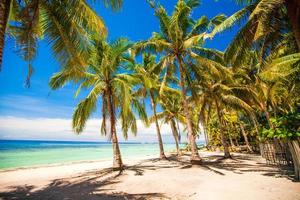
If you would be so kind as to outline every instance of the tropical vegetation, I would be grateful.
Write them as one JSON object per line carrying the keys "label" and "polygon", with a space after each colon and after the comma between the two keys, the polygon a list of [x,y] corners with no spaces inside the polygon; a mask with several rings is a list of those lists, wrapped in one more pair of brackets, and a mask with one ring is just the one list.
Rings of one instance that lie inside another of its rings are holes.
{"label": "tropical vegetation", "polygon": [[[153,33],[151,37],[144,41],[131,42],[122,38],[109,43],[105,36],[106,31],[102,20],[93,11],[86,2],[81,0],[67,1],[11,1],[1,4],[1,16],[0,59],[4,45],[4,34],[15,38],[21,55],[29,64],[29,76],[31,72],[31,62],[36,53],[38,39],[45,37],[50,40],[55,54],[63,69],[52,77],[50,83],[51,88],[56,89],[63,87],[69,81],[79,86],[76,97],[83,88],[89,93],[77,106],[73,115],[73,130],[80,134],[99,103],[102,107],[101,132],[109,137],[113,145],[115,168],[122,169],[123,165],[117,136],[116,125],[119,119],[125,140],[128,132],[137,133],[136,117],[140,118],[146,125],[155,124],[161,159],[166,159],[160,124],[169,124],[176,146],[177,156],[182,154],[180,147],[181,136],[179,124],[187,135],[188,148],[191,152],[190,159],[193,163],[201,161],[196,140],[203,132],[207,148],[212,150],[219,149],[223,150],[225,159],[231,157],[230,151],[239,151],[243,149],[251,153],[257,151],[260,144],[272,140],[279,140],[287,143],[293,158],[296,178],[299,178],[300,164],[300,122],[300,4],[298,0],[236,0],[243,8],[230,16],[221,14],[211,18],[203,16],[195,20],[192,16],[193,10],[201,4],[198,0],[178,0],[171,14],[161,5],[154,1],[148,1],[159,22],[159,31]],[[206,40],[210,40],[233,27],[239,27],[238,32],[224,51],[205,47]],[[147,116],[144,103],[150,100],[151,116]],[[121,6],[121,1],[104,1],[115,8]]]}
{"label": "tropical vegetation", "polygon": [[75,133],[82,133],[88,119],[97,108],[97,101],[101,98],[102,111],[101,133],[108,136],[113,145],[113,168],[122,169],[123,165],[119,146],[116,126],[117,124],[117,118],[121,120],[122,131],[125,139],[127,139],[129,129],[133,134],[137,134],[137,125],[135,113],[145,122],[147,122],[147,117],[143,103],[131,88],[140,81],[130,74],[118,72],[123,68],[126,67],[125,62],[129,58],[128,49],[133,45],[126,39],[120,39],[110,44],[102,40],[94,39],[94,45],[88,62],[88,66],[80,77],[73,75],[74,71],[67,68],[51,77],[50,85],[52,89],[57,89],[64,86],[68,81],[80,82],[76,95],[80,93],[83,88],[91,89],[86,97],[77,106],[73,115],[72,126]]}

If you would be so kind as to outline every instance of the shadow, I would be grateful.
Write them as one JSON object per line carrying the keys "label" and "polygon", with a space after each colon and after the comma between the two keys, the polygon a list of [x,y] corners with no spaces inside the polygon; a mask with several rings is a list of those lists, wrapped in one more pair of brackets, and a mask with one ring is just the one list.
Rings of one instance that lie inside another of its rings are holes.
{"label": "shadow", "polygon": [[131,194],[120,192],[114,192],[113,189],[106,189],[102,187],[112,185],[120,182],[116,180],[117,177],[122,175],[122,173],[116,172],[109,168],[99,171],[91,171],[72,178],[67,180],[63,179],[54,180],[44,188],[38,189],[33,186],[27,186],[29,185],[15,187],[6,192],[0,192],[0,199],[7,200],[41,200],[39,199],[48,200],[54,200],[58,199],[71,200],[97,200],[101,199],[106,200],[126,200],[131,199],[135,200],[154,199],[168,199],[165,195],[158,193],[149,193]]}
{"label": "shadow", "polygon": [[[183,162],[181,162],[176,159],[175,156],[172,155],[166,159],[160,160],[162,159],[150,159],[144,160],[140,162],[135,165],[127,166],[125,168],[126,171],[131,171],[135,172],[135,175],[138,176],[143,176],[145,171],[149,170],[152,171],[160,169],[177,168],[185,163]],[[156,164],[153,164],[154,163]]]}
{"label": "shadow", "polygon": [[89,200],[108,199],[106,200],[114,199],[118,200],[133,199],[143,200],[144,199],[169,199],[166,195],[153,192],[149,193],[131,194],[121,192],[117,192],[113,189],[115,184],[119,183],[118,178],[127,172],[133,172],[135,176],[143,176],[146,171],[152,171],[162,169],[176,168],[182,170],[188,170],[191,168],[198,168],[210,171],[221,176],[225,176],[227,171],[232,173],[241,174],[251,172],[257,172],[264,176],[271,176],[277,178],[286,178],[293,181],[293,173],[290,168],[284,168],[276,166],[267,165],[259,156],[253,155],[233,154],[232,158],[224,159],[224,157],[219,155],[209,155],[203,156],[201,162],[197,163],[190,163],[188,155],[178,157],[175,155],[171,155],[168,160],[152,159],[144,160],[134,165],[125,166],[123,172],[115,171],[111,168],[101,170],[89,171],[76,176],[64,179],[58,179],[53,181],[44,188],[36,188],[31,185],[20,186],[13,188],[6,192],[0,192],[0,199],[6,200],[11,199],[19,200],[20,199],[44,199],[42,200],[61,199],[67,200],[70,199],[75,200],[80,199]]}
{"label": "shadow", "polygon": [[[225,170],[237,174],[241,174],[249,172],[255,172],[260,173],[265,176],[283,177],[288,179],[293,180],[293,173],[292,169],[288,168],[283,169],[282,167],[278,166],[274,166],[264,163],[260,156],[253,154],[234,154],[229,158],[225,158],[221,155],[210,155],[202,156],[202,160],[198,162],[190,162],[189,158],[189,154],[185,154],[179,157],[178,158],[175,154],[168,157],[168,160],[152,159],[145,160],[136,165],[130,166],[124,170],[129,170],[134,171],[136,176],[142,176],[146,170],[154,170],[166,168],[177,168],[182,169],[199,168],[210,171],[214,173],[222,176],[226,175]],[[153,165],[146,163],[156,163]]]}
{"label": "shadow", "polygon": [[[208,156],[203,158],[201,165],[209,168],[210,171],[217,170],[214,172],[218,173],[217,169],[222,170],[229,171],[237,174],[241,174],[249,172],[255,172],[260,173],[264,176],[272,176],[278,178],[278,177],[282,178],[286,178],[294,181],[294,176],[293,169],[289,167],[284,166],[280,166],[270,165],[264,162],[257,162],[262,159],[259,155],[251,154],[235,154],[230,158],[224,158],[223,156],[215,155]],[[225,175],[224,173],[220,172],[219,175]]]}

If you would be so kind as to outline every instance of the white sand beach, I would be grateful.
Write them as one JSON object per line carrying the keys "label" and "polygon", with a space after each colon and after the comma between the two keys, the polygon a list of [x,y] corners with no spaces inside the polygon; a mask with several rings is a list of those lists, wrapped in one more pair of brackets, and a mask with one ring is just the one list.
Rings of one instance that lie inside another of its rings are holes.
{"label": "white sand beach", "polygon": [[209,152],[199,152],[204,159],[201,165],[191,165],[188,161],[188,156],[183,156],[180,161],[176,161],[175,157],[172,155],[168,161],[160,161],[153,156],[126,160],[127,168],[120,174],[110,169],[111,161],[84,162],[65,165],[48,166],[33,168],[29,168],[0,172],[0,199],[83,199],[87,200],[94,199],[198,199],[212,200],[214,199],[233,200],[245,200],[256,199],[273,200],[277,199],[288,200],[295,200],[300,199],[300,182],[294,182],[290,176],[291,174],[274,166],[266,165],[264,159],[257,155],[239,154],[234,154],[233,159],[222,160],[222,154]]}

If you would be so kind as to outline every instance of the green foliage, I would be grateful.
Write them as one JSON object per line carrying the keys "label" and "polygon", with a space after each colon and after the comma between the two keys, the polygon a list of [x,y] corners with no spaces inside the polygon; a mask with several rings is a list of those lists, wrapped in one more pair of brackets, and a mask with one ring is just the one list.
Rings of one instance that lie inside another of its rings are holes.
{"label": "green foliage", "polygon": [[[1,39],[6,34],[14,38],[16,42],[17,54],[23,59],[28,62],[28,73],[25,85],[30,86],[30,78],[33,72],[32,62],[36,55],[38,48],[38,40],[46,39],[51,46],[53,53],[56,58],[64,68],[71,68],[72,70],[77,72],[77,76],[81,75],[83,68],[87,66],[86,62],[89,56],[91,44],[91,39],[92,35],[97,34],[97,37],[106,37],[107,31],[104,22],[84,0],[54,0],[50,1],[46,0],[38,0],[22,1],[12,0],[11,3],[8,15],[9,16],[6,31],[0,35]],[[120,0],[104,0],[105,5],[110,6],[114,9],[120,8],[122,1]],[[1,4],[4,7],[10,6]],[[0,48],[3,49],[3,45]],[[2,57],[2,52],[0,56]]]}
{"label": "green foliage", "polygon": [[294,111],[295,112],[290,112],[286,114],[276,118],[271,119],[274,126],[274,128],[263,128],[260,138],[270,138],[287,139],[291,140],[295,139],[300,136],[300,112]]}
{"label": "green foliage", "polygon": [[129,54],[128,52],[132,45],[127,39],[121,38],[112,43],[108,43],[103,40],[94,40],[93,42],[94,46],[87,62],[88,66],[78,78],[77,73],[67,68],[56,74],[50,79],[50,85],[52,89],[57,89],[64,86],[66,82],[72,81],[75,82],[81,82],[75,96],[79,94],[82,89],[88,89],[89,93],[77,106],[73,115],[73,130],[77,133],[81,133],[83,130],[87,121],[95,110],[96,110],[97,102],[101,97],[102,101],[102,119],[101,132],[106,135],[111,133],[111,128],[107,126],[118,117],[120,120],[124,138],[127,139],[129,130],[135,135],[137,131],[137,127],[135,114],[138,114],[141,120],[147,121],[147,116],[144,109],[144,105],[141,101],[139,96],[134,91],[134,86],[139,83],[139,80],[134,76],[128,73],[125,69]]}

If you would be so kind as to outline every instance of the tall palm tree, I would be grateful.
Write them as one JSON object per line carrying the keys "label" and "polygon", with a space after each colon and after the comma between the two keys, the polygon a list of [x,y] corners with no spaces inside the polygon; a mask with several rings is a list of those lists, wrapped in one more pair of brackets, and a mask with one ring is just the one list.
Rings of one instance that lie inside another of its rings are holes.
{"label": "tall palm tree", "polygon": [[162,62],[156,63],[156,56],[149,54],[144,53],[146,54],[143,54],[142,64],[134,64],[130,67],[133,71],[133,75],[139,78],[140,82],[139,87],[139,92],[144,94],[141,94],[145,97],[144,98],[149,95],[151,106],[153,113],[154,120],[156,128],[157,135],[160,152],[160,158],[162,159],[166,159],[166,157],[164,151],[163,143],[159,124],[157,114],[156,106],[157,100],[159,97],[158,93],[161,75],[163,68]]}
{"label": "tall palm tree", "polygon": [[[29,80],[32,73],[32,61],[36,54],[38,46],[37,40],[46,38],[52,46],[53,53],[59,62],[65,67],[72,67],[79,75],[81,68],[87,66],[86,62],[89,52],[90,39],[89,34],[96,32],[102,34],[102,36],[106,36],[106,29],[103,21],[86,2],[85,0],[55,0],[51,1],[45,0],[6,0],[0,2],[0,70],[2,65],[3,52],[5,40],[5,36],[9,36],[15,39],[18,53],[24,60],[28,62],[28,73],[26,82],[29,87]],[[105,4],[114,8],[120,8],[122,0],[106,0]]]}
{"label": "tall palm tree", "polygon": [[188,94],[186,84],[189,78],[187,60],[191,56],[193,48],[199,45],[203,44],[204,32],[214,26],[219,24],[226,17],[222,15],[217,16],[210,20],[205,15],[195,21],[190,16],[193,9],[199,5],[199,0],[178,0],[175,6],[173,13],[169,16],[164,8],[160,5],[158,6],[152,5],[155,9],[155,14],[158,18],[160,23],[160,33],[153,33],[153,35],[148,41],[139,43],[137,49],[155,50],[155,51],[163,53],[167,64],[171,66],[177,66],[179,72],[182,103],[186,120],[187,130],[192,152],[191,156],[191,160],[200,160],[195,139],[195,133],[193,133],[193,127],[191,110],[187,97]]}
{"label": "tall palm tree", "polygon": [[[72,125],[75,132],[80,133],[82,132],[88,119],[96,109],[97,102],[101,97],[102,103],[102,121],[101,132],[104,134],[109,134],[113,147],[113,167],[122,170],[123,166],[116,130],[117,117],[119,117],[121,121],[122,129],[125,139],[127,139],[127,133],[129,129],[136,135],[137,127],[134,112],[137,112],[142,120],[146,121],[147,119],[146,113],[144,107],[136,96],[134,96],[133,87],[139,81],[131,75],[124,72],[120,73],[121,68],[124,67],[128,57],[128,50],[132,45],[125,39],[120,39],[111,44],[109,44],[103,41],[94,41],[95,47],[91,53],[91,57],[88,61],[88,66],[84,72],[80,81],[81,83],[77,92],[76,91],[76,96],[82,88],[89,88],[90,91],[86,98],[81,101],[77,106],[73,115],[73,121]],[[52,77],[49,85],[54,89],[61,88],[67,81],[78,81],[77,77],[73,75],[69,69],[65,69]]]}

